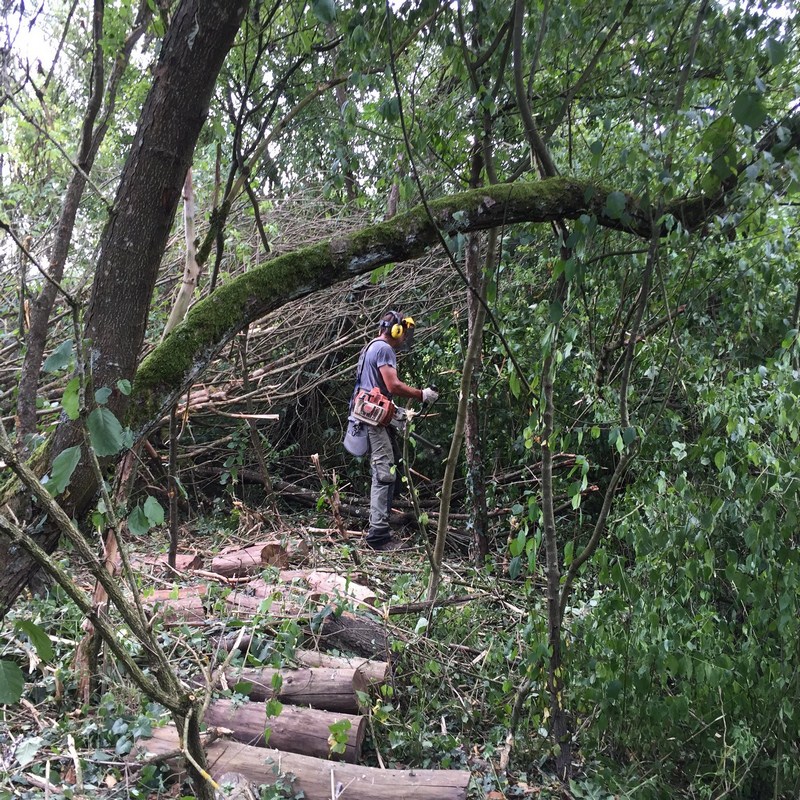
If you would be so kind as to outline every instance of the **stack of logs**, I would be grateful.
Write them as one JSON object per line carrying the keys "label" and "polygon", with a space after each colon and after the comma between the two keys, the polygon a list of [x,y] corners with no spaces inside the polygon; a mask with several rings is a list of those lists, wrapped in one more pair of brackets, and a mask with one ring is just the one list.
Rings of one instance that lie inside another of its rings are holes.
{"label": "stack of logs", "polygon": [[[279,619],[317,620],[312,639],[318,644],[357,654],[347,659],[311,650],[295,650],[298,669],[247,668],[226,669],[222,681],[249,701],[218,699],[210,703],[204,719],[214,737],[208,739],[206,750],[212,778],[229,781],[234,774],[245,785],[275,784],[279,779],[291,785],[293,793],[302,791],[306,800],[329,800],[342,797],[346,800],[465,800],[470,772],[454,770],[390,770],[359,766],[367,718],[359,713],[364,694],[386,682],[390,665],[384,659],[389,650],[385,630],[377,619],[362,612],[376,603],[373,592],[333,572],[287,568],[305,554],[302,547],[269,540],[243,549],[222,551],[205,570],[199,556],[183,555],[176,560],[176,568],[197,577],[232,583],[236,586],[224,599],[228,612],[244,619],[261,612]],[[207,619],[209,594],[204,584],[156,591],[143,599],[168,624],[198,624]],[[136,757],[159,757],[180,751],[178,731],[171,725],[154,731],[152,738],[138,741]],[[343,599],[360,613],[320,614],[319,610]],[[251,575],[271,565],[278,568],[279,581],[268,583]],[[224,646],[244,650],[250,645],[240,636],[223,640]],[[139,565],[154,570],[162,568],[161,559],[138,559]],[[269,715],[276,699],[282,706],[278,715]]]}

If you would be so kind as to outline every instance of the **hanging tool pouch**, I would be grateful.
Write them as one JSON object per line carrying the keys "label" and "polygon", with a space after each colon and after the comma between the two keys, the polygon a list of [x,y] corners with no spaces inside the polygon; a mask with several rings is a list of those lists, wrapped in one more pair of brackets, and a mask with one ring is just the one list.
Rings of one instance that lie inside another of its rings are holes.
{"label": "hanging tool pouch", "polygon": [[394,418],[396,409],[394,403],[382,394],[379,389],[376,387],[369,391],[362,389],[357,392],[354,399],[352,411],[352,416],[368,425],[377,426],[388,426]]}

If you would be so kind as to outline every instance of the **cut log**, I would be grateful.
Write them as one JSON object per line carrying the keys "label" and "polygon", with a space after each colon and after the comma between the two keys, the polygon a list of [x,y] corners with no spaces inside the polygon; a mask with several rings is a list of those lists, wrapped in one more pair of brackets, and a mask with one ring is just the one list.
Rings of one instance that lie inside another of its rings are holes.
{"label": "cut log", "polygon": [[362,673],[370,686],[379,686],[386,682],[389,672],[389,665],[386,661],[372,660],[364,658],[350,658],[331,655],[313,650],[296,649],[293,657],[300,663],[310,667],[317,667],[339,669],[353,668]]}
{"label": "cut log", "polygon": [[[299,664],[309,667],[319,667],[343,670],[350,669],[356,669],[363,674],[369,686],[379,686],[385,683],[389,674],[390,666],[386,661],[368,659],[361,657],[350,657],[336,656],[315,650],[298,649],[294,651],[293,657]],[[245,635],[239,640],[239,632],[233,632],[219,639],[219,646],[224,650],[230,652],[238,640],[238,650],[243,654],[255,648],[257,653],[268,644],[268,640],[259,636]]]}
{"label": "cut log", "polygon": [[245,548],[230,547],[222,550],[212,561],[211,571],[226,577],[232,577],[257,573],[267,566],[275,566],[282,569],[287,568],[290,563],[302,563],[308,555],[308,545],[304,540],[289,537],[280,540],[276,538],[263,541]]}
{"label": "cut log", "polygon": [[[218,700],[211,703],[204,717],[205,724],[231,729],[233,738],[242,743],[265,747],[268,743],[278,749],[305,755],[357,763],[360,758],[366,727],[366,717],[286,705],[277,716],[267,717],[265,702],[258,701],[241,704],[228,700]],[[341,733],[344,752],[331,752],[331,745],[334,741],[331,726],[349,722],[349,729],[345,724]]]}
{"label": "cut log", "polygon": [[203,585],[184,587],[177,590],[173,589],[156,590],[143,598],[143,606],[164,622],[203,622],[206,617],[204,603],[207,588]]}
{"label": "cut log", "polygon": [[245,548],[224,550],[213,559],[211,565],[211,571],[226,577],[235,577],[259,572],[267,566],[272,565],[283,567],[287,565],[289,560],[286,548],[278,540],[273,540],[255,544]]}
{"label": "cut log", "polygon": [[281,580],[287,582],[301,580],[309,585],[312,597],[320,597],[326,594],[331,600],[340,597],[358,604],[373,607],[377,601],[377,597],[370,589],[352,581],[346,577],[332,572],[312,570],[281,570],[280,575]]}
{"label": "cut log", "polygon": [[[245,693],[250,699],[263,701],[273,698],[287,704],[305,706],[323,710],[350,713],[359,712],[357,692],[365,692],[368,686],[366,676],[356,668],[334,669],[328,668],[302,669],[244,668],[227,670],[225,674],[229,687],[243,682],[251,685],[251,689]],[[272,688],[277,682],[279,689]],[[281,676],[279,682],[275,675]]]}
{"label": "cut log", "polygon": [[[132,560],[132,566],[142,571],[161,575],[172,572],[168,566],[168,554],[162,554],[155,556],[135,556]],[[200,554],[177,554],[176,559],[175,570],[179,572],[191,571],[202,568],[204,563],[203,558]]]}
{"label": "cut log", "polygon": [[385,657],[389,650],[389,644],[385,629],[380,623],[369,617],[342,611],[341,615],[331,614],[325,617],[319,629],[313,632],[314,641],[327,649],[334,649],[369,658]]}
{"label": "cut log", "polygon": [[[337,789],[342,800],[466,800],[470,775],[469,771],[449,770],[389,770],[346,764],[218,739],[206,748],[210,772],[217,780],[226,772],[236,771],[256,785],[267,784],[272,785],[285,776],[294,775],[292,786],[294,792],[304,792],[305,800],[329,800],[337,795]],[[137,740],[134,755],[164,756],[177,750],[179,746],[177,731],[172,725],[153,730],[153,738]]]}
{"label": "cut log", "polygon": [[241,591],[232,591],[226,596],[225,601],[227,608],[238,617],[247,619],[260,613],[282,619],[308,616],[314,613],[314,609],[306,608],[310,599],[306,596],[298,596],[286,587],[274,587],[276,591],[259,596]]}

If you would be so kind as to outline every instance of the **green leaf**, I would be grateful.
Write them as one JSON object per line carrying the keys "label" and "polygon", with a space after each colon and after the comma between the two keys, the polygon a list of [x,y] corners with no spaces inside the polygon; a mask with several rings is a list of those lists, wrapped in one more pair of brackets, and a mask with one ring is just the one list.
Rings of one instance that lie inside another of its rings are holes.
{"label": "green leaf", "polygon": [[79,416],[79,378],[75,377],[68,382],[64,390],[61,403],[64,410],[70,420],[76,420]]}
{"label": "green leaf", "polygon": [[149,530],[151,525],[141,505],[137,505],[131,512],[127,520],[129,531],[135,535],[145,535]]}
{"label": "green leaf", "polygon": [[627,446],[634,442],[637,436],[636,428],[631,426],[626,428],[622,432],[623,443]]}
{"label": "green leaf", "polygon": [[48,373],[55,372],[70,365],[73,361],[73,341],[69,339],[57,347],[45,361],[42,367],[43,371]]}
{"label": "green leaf", "polygon": [[20,668],[15,662],[4,660],[0,660],[0,704],[10,704],[17,703],[21,697],[24,685],[24,677]]}
{"label": "green leaf", "polygon": [[23,768],[32,762],[39,751],[44,741],[42,737],[38,736],[32,736],[22,741],[17,747],[15,751],[15,757],[20,766]]}
{"label": "green leaf", "polygon": [[625,194],[619,191],[615,191],[608,194],[604,211],[605,211],[606,215],[612,219],[619,219],[625,210],[626,200]]}
{"label": "green leaf", "polygon": [[379,105],[378,110],[381,115],[387,122],[392,123],[398,121],[400,117],[400,106],[398,98],[396,96],[392,96],[383,99]]}
{"label": "green leaf", "polygon": [[275,698],[271,698],[266,701],[265,705],[266,717],[275,717],[280,715],[283,709],[283,704]]}
{"label": "green leaf", "polygon": [[549,304],[549,315],[550,321],[554,324],[558,323],[562,318],[564,314],[563,306],[560,302],[556,300]]}
{"label": "green leaf", "polygon": [[101,457],[117,454],[123,445],[123,429],[116,417],[109,409],[101,407],[92,411],[87,421],[87,426],[89,430],[91,443],[97,455]]}
{"label": "green leaf", "polygon": [[159,502],[153,497],[148,495],[143,508],[144,513],[152,526],[155,526],[163,524],[165,519],[165,511]]}
{"label": "green leaf", "polygon": [[44,661],[50,661],[54,658],[54,653],[51,641],[45,630],[40,626],[28,620],[16,620],[15,627],[25,633],[36,651],[39,658]]}
{"label": "green leaf", "polygon": [[95,391],[95,400],[98,405],[105,405],[112,393],[111,389],[107,387],[103,387]]}
{"label": "green leaf", "polygon": [[775,66],[779,64],[785,59],[786,53],[786,45],[770,37],[766,42],[766,49],[769,60],[772,66]]}
{"label": "green leaf", "polygon": [[312,0],[312,11],[315,17],[322,23],[327,24],[333,21],[336,17],[336,7],[333,0]]}
{"label": "green leaf", "polygon": [[130,381],[126,379],[121,379],[117,381],[117,387],[122,394],[126,396],[130,395],[132,387]]}
{"label": "green leaf", "polygon": [[81,454],[81,448],[77,445],[64,450],[54,459],[50,475],[44,486],[52,496],[55,497],[62,493],[70,483],[71,477],[80,460]]}
{"label": "green leaf", "polygon": [[726,459],[726,455],[725,451],[721,450],[715,454],[714,458],[714,462],[718,470],[722,470],[725,465]]}
{"label": "green leaf", "polygon": [[741,125],[746,125],[752,129],[756,129],[763,123],[766,118],[767,114],[762,95],[754,91],[745,91],[738,96],[732,108],[731,113],[735,120]]}

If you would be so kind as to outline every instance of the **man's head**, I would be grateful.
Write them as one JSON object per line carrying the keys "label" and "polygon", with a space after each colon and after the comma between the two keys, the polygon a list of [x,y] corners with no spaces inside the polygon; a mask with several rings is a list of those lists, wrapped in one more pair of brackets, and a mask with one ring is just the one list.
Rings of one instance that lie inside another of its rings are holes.
{"label": "man's head", "polygon": [[396,349],[401,349],[406,350],[410,349],[413,342],[413,336],[415,323],[412,317],[404,315],[397,311],[390,310],[381,318],[380,325],[380,332],[390,343]]}

